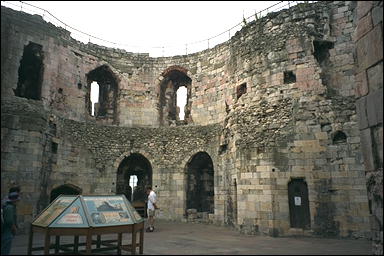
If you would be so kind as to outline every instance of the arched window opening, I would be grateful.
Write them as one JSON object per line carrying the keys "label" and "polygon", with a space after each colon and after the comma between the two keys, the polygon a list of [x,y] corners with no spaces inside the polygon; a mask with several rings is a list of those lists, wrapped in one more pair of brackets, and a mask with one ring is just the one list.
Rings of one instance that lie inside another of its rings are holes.
{"label": "arched window opening", "polygon": [[[98,119],[104,119],[111,120],[113,124],[117,122],[117,110],[116,112],[117,104],[117,100],[118,84],[117,79],[115,75],[112,71],[107,65],[103,65],[91,71],[87,74],[87,78],[89,87],[88,95],[87,99],[88,103],[88,110],[90,115],[94,115]],[[96,97],[91,95],[92,85],[95,81],[98,84],[99,88],[98,90],[99,94],[97,98],[98,103],[94,107],[94,114],[93,111],[93,104],[92,100]]]}
{"label": "arched window opening", "polygon": [[185,118],[185,109],[187,102],[187,89],[185,86],[181,86],[177,91],[177,104],[179,116],[179,120],[184,120]]}
{"label": "arched window opening", "polygon": [[124,194],[126,197],[138,211],[145,218],[146,201],[147,197],[145,189],[145,185],[152,185],[152,168],[150,163],[147,158],[142,155],[137,153],[133,153],[124,159],[120,164],[117,171],[116,194]]}
{"label": "arched window opening", "polygon": [[[188,77],[184,71],[180,71],[180,68],[175,68],[168,71],[163,74],[163,78],[160,85],[159,106],[159,121],[160,125],[168,126],[173,125],[177,125],[191,123],[190,111],[191,107],[190,99],[191,84],[192,80]],[[180,97],[180,103],[178,102]]]}
{"label": "arched window opening", "polygon": [[91,85],[90,102],[91,100],[92,108],[91,115],[94,116],[95,116],[95,107],[98,102],[99,94],[99,86],[97,82],[92,82]]}
{"label": "arched window opening", "polygon": [[82,192],[82,190],[76,186],[69,184],[64,184],[52,190],[50,196],[50,202],[54,201],[59,195],[80,195]]}
{"label": "arched window opening", "polygon": [[346,143],[347,139],[347,137],[345,133],[341,131],[337,131],[333,136],[333,144],[335,144]]}
{"label": "arched window opening", "polygon": [[214,213],[214,174],[213,163],[211,157],[205,152],[200,152],[195,154],[192,158],[187,164],[186,168],[187,172],[187,200],[186,205],[187,209],[187,213],[190,212]]}
{"label": "arched window opening", "polygon": [[130,188],[132,188],[130,201],[136,200],[133,197],[133,190],[134,192],[137,186],[138,180],[137,175],[130,175],[129,180],[129,184]]}
{"label": "arched window opening", "polygon": [[24,49],[22,58],[20,62],[20,66],[18,70],[18,79],[17,88],[13,90],[16,96],[23,97],[28,99],[41,100],[41,90],[43,78],[43,57],[42,46],[36,43],[30,42]]}

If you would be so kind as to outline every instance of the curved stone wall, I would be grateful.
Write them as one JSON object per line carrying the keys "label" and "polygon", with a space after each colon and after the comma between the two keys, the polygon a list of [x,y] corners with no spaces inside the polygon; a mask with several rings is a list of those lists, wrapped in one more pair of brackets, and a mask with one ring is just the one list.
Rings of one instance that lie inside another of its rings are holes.
{"label": "curved stone wall", "polygon": [[[227,42],[194,54],[153,59],[146,54],[137,54],[90,44],[85,45],[73,40],[67,32],[44,22],[41,18],[18,12],[2,7],[2,53],[1,57],[2,137],[6,143],[2,147],[2,195],[10,187],[12,182],[21,183],[24,191],[29,193],[30,200],[21,211],[22,222],[27,223],[47,203],[50,190],[63,184],[72,184],[83,189],[84,194],[112,194],[116,192],[117,169],[123,160],[132,153],[139,153],[149,161],[153,170],[152,182],[158,192],[162,218],[195,221],[203,221],[232,225],[244,233],[276,236],[293,235],[315,235],[349,237],[369,237],[369,213],[354,95],[356,90],[353,32],[356,3],[343,1],[300,4],[289,9],[274,13],[246,25]],[[212,160],[214,175],[214,213],[205,218],[196,219],[196,213],[187,210],[188,164],[198,152],[206,152]],[[18,71],[24,48],[30,41],[42,46],[44,70],[41,89],[41,101],[14,96],[14,91],[20,83]],[[176,121],[160,126],[162,106],[160,95],[172,94],[177,86],[162,84],[173,69],[191,79],[189,101],[190,117],[186,125]],[[288,188],[292,181],[304,183],[308,194],[308,224],[304,227],[297,227],[290,218],[294,213],[288,197]],[[99,79],[105,87],[105,116],[94,117],[90,113],[89,92],[92,79]],[[97,75],[98,70],[109,77],[106,82]],[[111,81],[116,84],[116,93],[107,85]],[[24,177],[29,177],[31,185],[24,186]],[[22,165],[17,159],[26,159]]]}

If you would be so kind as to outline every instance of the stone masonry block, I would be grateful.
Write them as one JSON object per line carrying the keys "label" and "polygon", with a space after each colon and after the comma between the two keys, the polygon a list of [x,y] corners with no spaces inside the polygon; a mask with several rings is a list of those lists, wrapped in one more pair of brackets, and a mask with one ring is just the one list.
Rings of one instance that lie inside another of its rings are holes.
{"label": "stone masonry block", "polygon": [[369,90],[370,91],[372,92],[377,90],[381,88],[383,88],[383,62],[380,62],[380,63],[372,67],[367,70],[367,74]]}
{"label": "stone masonry block", "polygon": [[376,27],[358,41],[356,45],[356,49],[358,64],[358,73],[366,69],[383,59],[383,45],[382,30],[380,26],[376,26]]}
{"label": "stone masonry block", "polygon": [[373,26],[375,26],[381,22],[383,21],[383,8],[382,6],[380,7],[375,7],[372,11],[372,18]]}
{"label": "stone masonry block", "polygon": [[367,80],[366,73],[364,70],[356,75],[356,88],[355,95],[358,97],[364,96],[368,94],[369,92]]}
{"label": "stone masonry block", "polygon": [[371,10],[372,6],[372,1],[357,1],[357,19],[361,19],[364,16]]}
{"label": "stone masonry block", "polygon": [[360,130],[365,129],[368,127],[368,121],[366,111],[366,97],[362,97],[356,101],[356,109],[359,121],[359,126]]}
{"label": "stone masonry block", "polygon": [[383,87],[375,92],[376,112],[377,120],[378,124],[383,123]]}
{"label": "stone masonry block", "polygon": [[383,98],[382,93],[383,95],[383,91],[381,88],[380,90],[373,92],[370,93],[367,98],[367,107],[366,109],[368,117],[368,123],[370,127],[374,126],[381,122],[379,122],[380,119],[382,123],[383,105]]}
{"label": "stone masonry block", "polygon": [[354,41],[356,41],[358,40],[367,33],[373,28],[371,15],[369,12],[369,14],[363,17],[358,23],[356,29]]}
{"label": "stone masonry block", "polygon": [[361,148],[363,155],[364,163],[366,172],[367,171],[373,171],[374,169],[374,162],[372,148],[372,140],[370,128],[368,128],[363,130],[362,130],[360,134],[361,136]]}

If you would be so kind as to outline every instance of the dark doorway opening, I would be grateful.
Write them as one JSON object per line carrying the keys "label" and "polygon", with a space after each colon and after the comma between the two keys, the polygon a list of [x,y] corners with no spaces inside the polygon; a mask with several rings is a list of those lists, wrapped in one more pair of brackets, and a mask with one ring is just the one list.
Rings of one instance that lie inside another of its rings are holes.
{"label": "dark doorway opening", "polygon": [[211,157],[205,152],[197,152],[187,164],[187,200],[186,205],[187,209],[195,209],[200,212],[214,213],[214,174],[213,163]]}
{"label": "dark doorway opening", "polygon": [[310,213],[309,208],[308,191],[307,184],[302,177],[297,179],[292,179],[288,184],[289,209],[290,215],[290,224],[292,228],[296,228],[309,229],[310,227]]}
{"label": "dark doorway opening", "polygon": [[126,197],[138,211],[141,216],[145,217],[146,207],[146,203],[147,197],[145,189],[145,185],[152,185],[152,168],[149,160],[142,155],[138,153],[133,153],[124,159],[120,164],[117,171],[116,194],[124,194]]}
{"label": "dark doorway opening", "polygon": [[25,46],[22,58],[20,62],[20,66],[18,70],[18,79],[17,88],[13,90],[16,96],[23,97],[28,99],[41,100],[41,90],[43,78],[43,57],[42,46],[35,43],[31,42],[26,46]]}
{"label": "dark doorway opening", "polygon": [[52,190],[50,196],[50,202],[54,201],[59,195],[79,195],[82,193],[82,189],[78,188],[78,187],[71,184],[64,184],[66,185],[62,185]]}

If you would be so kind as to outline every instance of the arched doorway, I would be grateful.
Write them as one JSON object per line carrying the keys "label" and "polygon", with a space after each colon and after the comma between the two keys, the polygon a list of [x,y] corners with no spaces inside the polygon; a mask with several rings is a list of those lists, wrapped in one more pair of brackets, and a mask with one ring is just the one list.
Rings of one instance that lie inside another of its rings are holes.
{"label": "arched doorway", "polygon": [[187,200],[186,205],[187,209],[195,209],[200,212],[214,213],[214,172],[213,163],[211,157],[205,152],[197,152],[191,159],[187,164],[186,168],[187,174]]}
{"label": "arched doorway", "polygon": [[127,198],[143,217],[145,214],[145,202],[147,198],[145,187],[147,185],[152,185],[152,168],[149,160],[142,155],[138,153],[133,153],[123,159],[118,168],[117,172],[116,193],[119,194],[124,194]]}
{"label": "arched doorway", "polygon": [[82,189],[78,187],[71,184],[64,184],[52,190],[50,194],[50,202],[54,201],[59,195],[79,195],[82,193]]}
{"label": "arched doorway", "polygon": [[302,177],[297,179],[292,179],[288,184],[289,209],[290,215],[290,226],[293,228],[297,228],[310,229],[310,213],[309,208],[308,191],[307,184]]}

